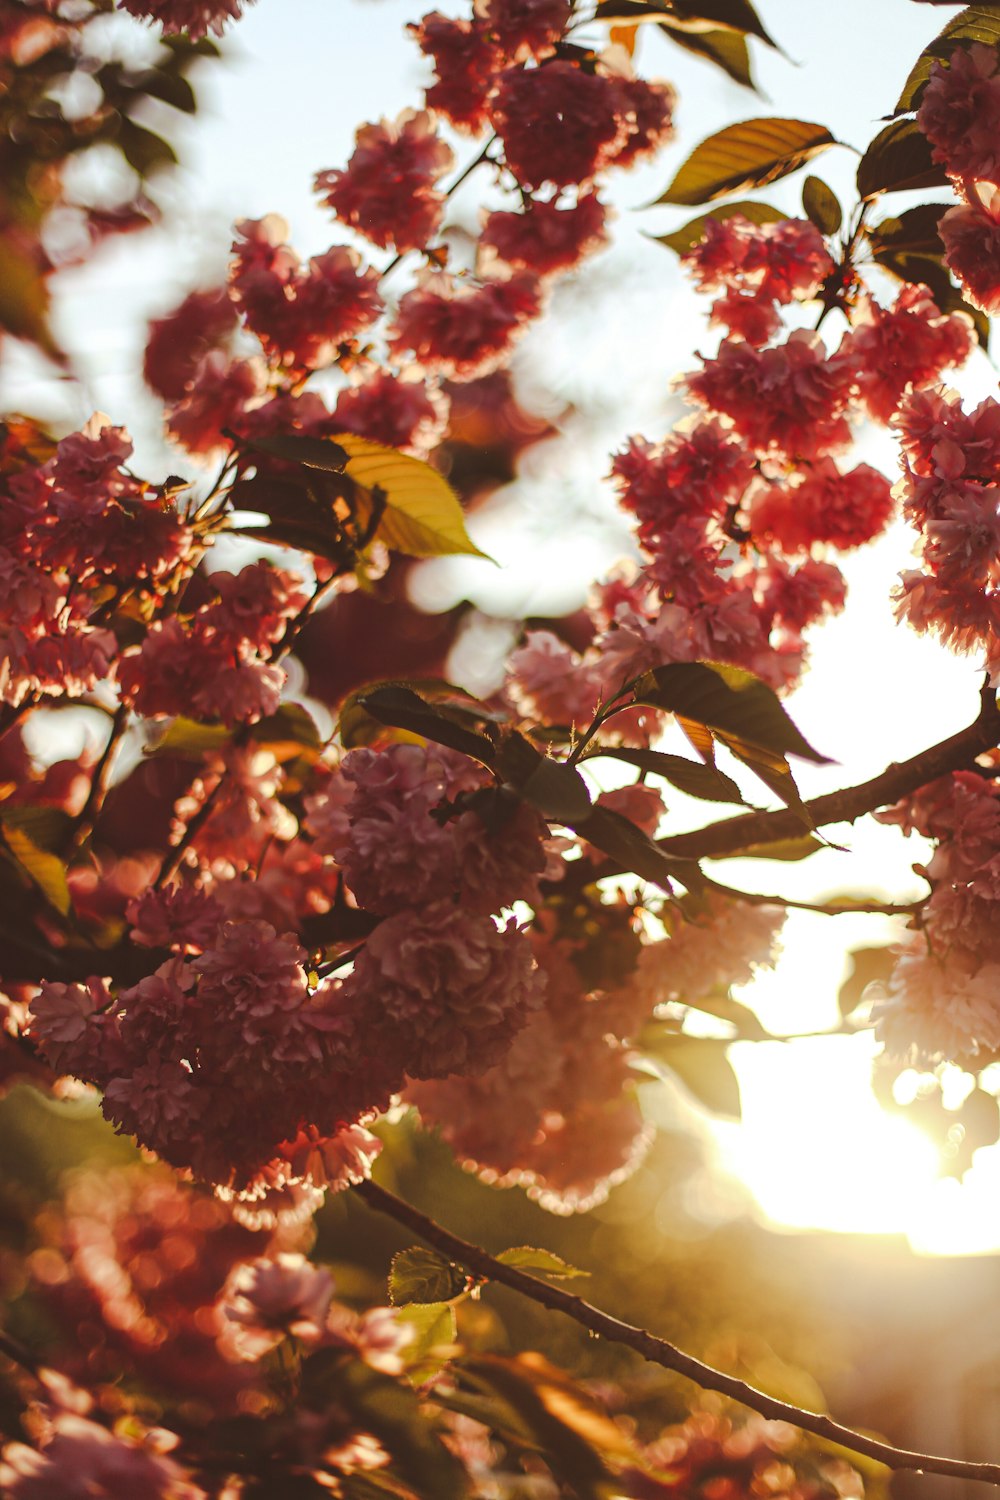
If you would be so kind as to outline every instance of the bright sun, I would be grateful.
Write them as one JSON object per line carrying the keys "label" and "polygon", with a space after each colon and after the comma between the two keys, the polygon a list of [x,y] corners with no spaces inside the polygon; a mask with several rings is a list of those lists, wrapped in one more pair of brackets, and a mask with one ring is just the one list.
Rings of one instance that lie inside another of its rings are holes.
{"label": "bright sun", "polygon": [[[978,1254],[1000,1248],[1000,1147],[979,1151],[962,1183],[940,1176],[939,1149],[917,1126],[880,1108],[870,1088],[871,1063],[877,1049],[870,1031],[847,1037],[811,1038],[782,1043],[741,1043],[730,1054],[741,1083],[743,1122],[714,1125],[721,1165],[747,1186],[766,1218],[776,1225],[850,1233],[905,1234],[916,1252],[934,1255]],[[790,1006],[803,1015],[803,974],[817,972],[817,936],[810,918],[806,931],[789,931],[784,958],[777,970],[741,991],[772,1030],[792,1029],[786,1020]]]}

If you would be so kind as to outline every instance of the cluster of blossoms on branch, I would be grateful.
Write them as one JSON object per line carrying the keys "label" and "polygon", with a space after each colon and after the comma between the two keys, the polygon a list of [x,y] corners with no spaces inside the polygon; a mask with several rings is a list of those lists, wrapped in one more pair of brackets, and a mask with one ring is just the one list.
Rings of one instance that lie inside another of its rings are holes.
{"label": "cluster of blossoms on branch", "polygon": [[[672,88],[636,76],[627,47],[583,45],[567,0],[478,0],[470,16],[426,15],[409,30],[433,72],[421,108],[360,127],[351,159],[314,179],[339,241],[304,261],[277,215],[238,223],[227,285],[194,292],[151,324],[143,374],[164,405],[167,435],[188,458],[223,461],[214,484],[140,480],[125,431],[100,417],[56,444],[28,420],[3,428],[0,491],[0,878],[12,917],[5,935],[3,1073],[67,1091],[89,1085],[114,1129],[217,1195],[140,1174],[102,1197],[78,1183],[64,1219],[51,1214],[30,1261],[29,1292],[53,1319],[92,1326],[88,1352],[43,1385],[26,1424],[34,1445],[9,1445],[1,1477],[15,1500],[97,1491],[187,1500],[243,1493],[234,1447],[219,1483],[171,1454],[210,1414],[268,1422],[268,1460],[326,1486],[397,1459],[365,1379],[401,1377],[421,1329],[383,1308],[360,1318],[334,1301],[331,1275],[302,1258],[303,1226],[326,1193],[366,1182],[383,1142],[371,1129],[390,1109],[410,1107],[469,1170],[564,1214],[593,1207],[638,1166],[651,1142],[637,1087],[647,1028],[655,1026],[665,1069],[689,1019],[773,961],[783,908],[740,899],[656,843],[669,807],[648,776],[672,778],[654,744],[674,714],[698,751],[675,784],[717,801],[743,802],[742,789],[714,764],[717,741],[800,811],[786,756],[810,751],[777,700],[801,678],[810,628],[846,603],[841,555],[880,536],[895,513],[890,479],[849,456],[860,423],[891,425],[903,440],[902,513],[920,530],[920,565],[900,583],[899,613],[959,649],[982,651],[996,674],[998,427],[992,400],[969,415],[937,382],[971,354],[973,320],[919,280],[883,304],[855,264],[866,208],[841,242],[810,219],[709,215],[682,259],[722,338],[682,381],[689,409],[666,437],[632,437],[611,464],[618,500],[635,523],[635,561],[597,587],[574,631],[527,630],[489,702],[477,702],[428,671],[422,697],[397,681],[368,692],[355,680],[305,706],[296,654],[323,604],[331,617],[413,557],[474,550],[442,471],[455,456],[449,404],[499,378],[560,276],[607,243],[606,174],[649,157],[672,136]],[[999,1051],[991,901],[1000,819],[992,779],[960,771],[888,815],[938,842],[918,934],[896,969],[880,1025],[889,1049],[933,1061]],[[991,153],[997,52],[973,45],[931,70],[919,124],[966,200],[940,220],[947,261],[980,307],[994,308],[983,230],[1000,185]],[[837,1464],[805,1473],[786,1432],[702,1414],[620,1476],[623,1495],[768,1493],[803,1500],[855,1493]],[[454,138],[487,137],[471,166],[490,173],[496,198],[473,245],[448,227]],[[33,756],[32,716],[68,704],[104,716],[104,745],[44,766]],[[121,0],[120,9],[198,39],[240,17],[244,0]],[[175,1426],[158,1430],[108,1393],[123,1375],[156,1386]],[[441,1453],[497,1469],[487,1432],[452,1420]],[[640,772],[633,784],[604,793],[580,769],[604,753]],[[709,679],[711,701],[700,716],[669,693]],[[248,561],[220,568],[211,549],[223,535]],[[763,714],[745,734],[732,699]],[[403,291],[388,279],[410,257]]]}

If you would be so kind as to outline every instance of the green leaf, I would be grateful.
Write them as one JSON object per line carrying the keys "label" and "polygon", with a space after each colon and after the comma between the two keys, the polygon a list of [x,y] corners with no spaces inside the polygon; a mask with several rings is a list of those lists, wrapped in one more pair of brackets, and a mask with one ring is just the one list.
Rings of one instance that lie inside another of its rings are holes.
{"label": "green leaf", "polygon": [[870,199],[878,193],[920,189],[947,185],[949,180],[943,168],[932,161],[930,143],[913,120],[893,120],[870,143],[857,168],[857,191],[863,199]]}
{"label": "green leaf", "polygon": [[914,110],[918,107],[934,61],[947,59],[957,45],[977,41],[992,47],[1000,44],[1000,14],[994,5],[970,5],[957,16],[948,22],[936,38],[922,51],[908,77],[894,111],[896,115]]}
{"label": "green leaf", "polygon": [[738,1033],[736,1040],[749,1040],[758,1041],[771,1039],[771,1034],[765,1029],[756,1015],[749,1007],[734,999],[726,992],[702,997],[697,1000],[687,998],[684,1003],[690,1008],[724,1021],[732,1025]]}
{"label": "green leaf", "polygon": [[311,714],[300,704],[288,702],[280,705],[276,712],[254,725],[250,731],[255,742],[268,748],[281,759],[285,754],[295,754],[302,751],[317,752],[323,747],[318,727]]}
{"label": "green leaf", "polygon": [[733,741],[768,750],[779,756],[790,754],[820,764],[831,764],[828,758],[815,751],[792,722],[774,691],[757,677],[742,669],[719,663],[671,663],[642,674],[632,685],[635,702],[668,711],[698,723]]}
{"label": "green leaf", "polygon": [[593,811],[590,792],[583,778],[575,767],[544,755],[520,733],[512,732],[505,736],[497,754],[496,769],[506,782],[515,789],[522,798],[540,811],[546,818],[572,828],[590,817]]}
{"label": "green leaf", "polygon": [[6,822],[3,831],[3,837],[8,849],[17,863],[26,873],[52,906],[63,916],[68,915],[71,908],[71,899],[65,864],[59,857],[40,848],[24,830]]}
{"label": "green leaf", "polygon": [[190,84],[176,68],[171,69],[157,68],[144,73],[134,80],[133,87],[137,92],[160,100],[185,113],[194,113],[196,109],[196,100],[194,92]]}
{"label": "green leaf", "polygon": [[627,818],[608,807],[595,806],[588,817],[569,826],[612,859],[619,867],[659,886],[667,892],[672,892],[672,880],[679,880],[690,890],[696,890],[702,885],[703,879],[700,868],[695,861],[682,859],[669,855]]}
{"label": "green leaf", "polygon": [[785,756],[732,735],[719,733],[718,738],[731,752],[746,765],[790,808],[798,813],[803,824],[810,829],[815,826],[811,816],[802,799],[789,764]]}
{"label": "green leaf", "polygon": [[[463,512],[457,495],[440,472],[421,460],[350,434],[337,434],[333,441],[347,453],[346,474],[369,492],[380,491],[385,498],[386,506],[376,534],[390,548],[410,556],[425,557],[457,554],[487,557],[472,542],[466,531]],[[362,504],[361,519],[366,519]]]}
{"label": "green leaf", "polygon": [[809,219],[822,234],[829,236],[836,234],[841,227],[843,216],[841,206],[835,194],[823,180],[811,175],[805,179],[802,192],[803,209]]}
{"label": "green leaf", "polygon": [[716,30],[692,31],[676,24],[673,19],[665,19],[659,24],[669,39],[687,51],[717,66],[729,77],[743,86],[756,90],[756,82],[753,77],[748,45],[744,36],[735,31],[720,29]]}
{"label": "green leaf", "polygon": [[569,1279],[588,1276],[590,1274],[573,1266],[551,1251],[527,1246],[511,1247],[499,1253],[495,1258],[503,1264],[527,1271],[548,1276],[554,1279]]}
{"label": "green leaf", "polygon": [[868,239],[874,255],[886,252],[902,255],[924,255],[939,259],[944,251],[937,227],[941,217],[947,210],[948,204],[926,203],[905,211],[896,217],[886,218],[868,232]]}
{"label": "green leaf", "polygon": [[742,858],[767,859],[788,862],[795,862],[803,860],[820,849],[827,847],[810,833],[799,837],[777,840],[773,842],[748,845],[744,848],[726,854],[724,858]]}
{"label": "green leaf", "polygon": [[[421,1382],[442,1367],[446,1360],[439,1352],[449,1349],[456,1342],[457,1324],[455,1309],[450,1301],[416,1302],[399,1308],[396,1316],[397,1322],[411,1329],[412,1335],[402,1352],[408,1371],[415,1372]],[[432,1362],[436,1368],[433,1372],[426,1368]]]}
{"label": "green leaf", "polygon": [[48,325],[49,295],[47,285],[36,257],[15,243],[12,234],[0,234],[0,328],[18,338],[33,342],[58,363],[63,357],[54,341]]}
{"label": "green leaf", "polygon": [[721,221],[738,214],[755,224],[771,223],[785,220],[788,216],[769,204],[753,200],[743,200],[721,206],[709,213],[696,217],[680,228],[667,235],[656,237],[658,243],[665,245],[679,255],[684,255],[703,240],[705,227],[711,221]]}
{"label": "green leaf", "polygon": [[648,773],[662,777],[687,795],[706,801],[745,804],[741,791],[735,781],[714,766],[688,760],[681,756],[651,750],[620,747],[602,747],[585,758],[592,759],[600,757],[612,758],[635,766]]}
{"label": "green leaf", "polygon": [[792,119],[764,118],[750,120],[726,128],[703,141],[680,168],[671,184],[656,202],[698,205],[743,189],[768,184],[799,168],[820,152],[838,143],[824,126]]}
{"label": "green leaf", "polygon": [[741,1116],[741,1104],[738,1080],[726,1054],[730,1041],[721,1039],[693,1037],[678,1033],[662,1033],[647,1040],[643,1035],[639,1040],[639,1049],[667,1068],[701,1104],[714,1114],[737,1119]]}
{"label": "green leaf", "polygon": [[245,446],[280,460],[331,473],[343,473],[348,459],[345,449],[333,440],[293,434],[278,434],[242,440]]}
{"label": "green leaf", "polygon": [[17,828],[24,832],[36,846],[44,852],[57,853],[64,847],[74,827],[74,819],[63,810],[52,806],[39,804],[17,804],[5,802],[0,805],[0,820],[5,828]]}
{"label": "green leaf", "polygon": [[773,48],[777,45],[765,28],[750,0],[671,0],[672,24],[686,28],[695,33],[709,31],[720,28],[751,35]]}
{"label": "green leaf", "polygon": [[355,703],[375,720],[390,727],[399,728],[459,751],[490,767],[494,764],[496,754],[492,742],[485,736],[456,721],[459,715],[447,707],[429,703],[407,687],[391,684],[384,684],[358,692]]}
{"label": "green leaf", "polygon": [[230,742],[234,731],[222,724],[202,724],[179,714],[144,749],[145,756],[174,755],[184,758],[199,759],[205,754],[218,749]]}
{"label": "green leaf", "polygon": [[117,135],[117,142],[123,155],[130,166],[143,178],[178,164],[178,158],[173,148],[166,140],[127,117],[122,116]]}
{"label": "green leaf", "polygon": [[895,965],[897,955],[892,947],[883,945],[856,948],[849,953],[850,964],[847,975],[838,992],[838,1006],[842,1017],[847,1018],[863,1003],[864,991],[869,984],[887,981]]}
{"label": "green leaf", "polygon": [[392,1260],[388,1285],[390,1300],[394,1306],[404,1306],[411,1303],[443,1303],[467,1290],[468,1278],[464,1270],[430,1248],[415,1246],[397,1253]]}

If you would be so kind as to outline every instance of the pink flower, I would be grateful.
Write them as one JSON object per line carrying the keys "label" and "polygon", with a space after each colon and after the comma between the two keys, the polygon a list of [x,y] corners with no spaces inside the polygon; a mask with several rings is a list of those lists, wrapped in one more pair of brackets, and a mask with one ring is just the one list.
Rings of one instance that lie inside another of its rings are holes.
{"label": "pink flower", "polygon": [[788,220],[756,225],[738,213],[722,220],[708,219],[701,240],[682,257],[700,290],[726,294],[712,306],[712,320],[725,325],[755,346],[766,342],[780,326],[776,305],[816,297],[823,281],[834,269],[821,233],[807,220]]}
{"label": "pink flower", "polygon": [[777,449],[791,458],[815,459],[848,445],[851,436],[847,415],[854,373],[847,361],[839,356],[829,357],[818,334],[800,330],[792,333],[785,344],[758,351],[745,343],[723,342],[715,359],[706,362],[704,370],[688,377],[687,384],[694,397],[706,406],[731,418],[738,432],[762,454]]}
{"label": "pink flower", "polygon": [[631,133],[632,121],[617,82],[598,74],[588,74],[570,62],[561,60],[535,69],[511,68],[500,74],[491,108],[492,125],[503,140],[507,163],[521,183],[532,188],[550,182],[561,187],[587,183],[622,151]]}
{"label": "pink flower", "polygon": [[85,985],[43,981],[36,996],[31,1002],[28,1035],[37,1040],[47,1060],[56,1071],[89,1077],[100,1054],[100,1044],[104,1031],[100,1018],[113,1004],[104,980],[92,976]]}
{"label": "pink flower", "polygon": [[477,282],[463,282],[446,272],[434,269],[421,272],[416,286],[401,298],[389,336],[389,345],[397,359],[411,350],[422,368],[465,382],[487,374],[502,362],[528,322],[540,313],[542,301],[538,278],[527,271],[513,272],[508,278]]}
{"label": "pink flower", "polygon": [[362,1032],[370,1037],[414,1079],[484,1071],[501,1056],[539,1002],[540,982],[526,937],[512,920],[502,932],[489,917],[469,916],[443,901],[419,911],[403,911],[382,921],[368,939],[344,988]]}
{"label": "pink flower", "polygon": [[568,0],[475,0],[475,14],[491,38],[510,61],[522,61],[530,57],[539,57],[551,52],[571,19],[571,6]]}
{"label": "pink flower", "polygon": [[856,379],[862,401],[874,419],[887,424],[908,386],[917,389],[938,379],[943,369],[964,364],[971,351],[973,330],[970,317],[961,312],[942,317],[927,288],[910,284],[902,289],[891,308],[883,308],[868,298],[862,299],[853,314],[852,329],[845,335],[838,353],[851,356],[856,363]]}
{"label": "pink flower", "polygon": [[201,951],[216,939],[224,914],[221,904],[201,888],[189,884],[162,888],[151,888],[128,903],[126,915],[131,927],[131,941],[144,947],[175,948],[180,952]]}
{"label": "pink flower", "polygon": [[61,1412],[50,1424],[41,1452],[19,1443],[8,1444],[3,1453],[6,1462],[0,1468],[0,1481],[9,1500],[86,1500],[97,1495],[107,1500],[134,1500],[141,1495],[144,1500],[207,1500],[206,1491],[187,1481],[178,1465],[129,1430],[116,1435],[96,1423],[70,1412]]}
{"label": "pink flower", "polygon": [[842,573],[835,564],[807,558],[793,569],[780,557],[771,557],[758,575],[763,595],[764,606],[773,623],[797,633],[803,630],[827,613],[840,612],[846,601],[846,584]]}
{"label": "pink flower", "polygon": [[605,207],[594,192],[580,194],[576,204],[561,208],[555,200],[548,202],[529,200],[521,213],[494,211],[487,216],[480,243],[492,247],[500,258],[511,265],[543,275],[554,274],[571,268],[607,243]]}
{"label": "pink flower", "polygon": [[334,1286],[330,1272],[312,1265],[302,1254],[286,1252],[244,1263],[234,1268],[219,1298],[224,1317],[233,1325],[224,1341],[236,1358],[256,1361],[290,1334],[310,1343],[319,1339],[331,1305]]}
{"label": "pink flower", "polygon": [[370,326],[380,315],[383,307],[377,290],[378,274],[370,269],[363,269],[357,252],[338,245],[311,260],[303,270],[294,251],[284,243],[289,228],[278,216],[270,215],[259,221],[242,221],[237,227],[242,239],[235,244],[231,278],[233,297],[243,310],[249,327],[261,339],[266,351],[283,363],[299,368],[318,369],[332,362],[340,345]]}
{"label": "pink flower", "polygon": [[696,921],[680,921],[667,939],[642,948],[634,986],[645,997],[648,1008],[668,1000],[697,1001],[715,990],[747,982],[757,967],[773,965],[776,955],[775,944],[786,914],[781,908],[747,903],[711,895],[707,900],[707,911]]}
{"label": "pink flower", "polygon": [[226,447],[230,441],[224,431],[238,426],[247,406],[263,393],[262,373],[255,363],[231,358],[220,350],[213,350],[202,359],[189,382],[183,399],[168,412],[166,426],[171,437],[191,453],[205,456],[213,454]]}
{"label": "pink flower", "polygon": [[408,28],[423,53],[433,59],[437,80],[425,93],[426,105],[447,118],[456,129],[475,134],[482,132],[489,122],[487,101],[492,90],[495,76],[501,65],[501,55],[480,19],[465,20],[450,18],[433,11]]}
{"label": "pink flower", "polygon": [[393,123],[385,120],[359,128],[355,150],[346,169],[320,172],[315,179],[316,190],[338,218],[383,248],[393,243],[398,252],[425,247],[438,229],[445,199],[434,183],[453,163],[453,152],[437,135],[429,112],[404,111]]}
{"label": "pink flower", "polygon": [[997,75],[998,60],[996,47],[974,42],[969,47],[958,46],[951,51],[946,63],[936,60],[932,63],[929,80],[924,90],[917,118],[919,128],[931,142],[933,160],[942,165],[952,177],[1000,184],[1000,150],[997,144],[1000,133],[1000,79]]}
{"label": "pink flower", "polygon": [[227,342],[237,325],[237,313],[225,287],[210,290],[191,292],[174,311],[149,323],[143,367],[145,382],[166,401],[177,402],[183,397],[204,356]]}
{"label": "pink flower", "polygon": [[938,222],[938,232],[945,248],[944,262],[962,284],[964,292],[972,303],[991,316],[1000,310],[1000,188],[983,185],[970,203],[948,209]]}
{"label": "pink flower", "polygon": [[353,433],[389,447],[407,450],[423,458],[440,442],[447,425],[449,406],[448,398],[430,382],[378,369],[361,383],[343,390],[338,397],[333,416],[334,430]]}
{"label": "pink flower", "polygon": [[728,505],[738,501],[754,474],[753,459],[743,443],[716,418],[687,419],[661,444],[653,445],[640,438],[630,438],[627,448],[613,459],[612,470],[622,504],[635,514],[640,524],[640,538],[647,547],[655,536],[666,534],[681,520],[691,516],[722,516]]}
{"label": "pink flower", "polygon": [[1000,1046],[1000,963],[988,962],[971,969],[956,958],[941,960],[929,953],[917,939],[898,961],[889,980],[887,996],[873,1009],[877,1039],[884,1043],[888,1055],[928,1067],[943,1061],[955,1061],[966,1065],[980,1053],[993,1054]]}
{"label": "pink flower", "polygon": [[817,543],[829,543],[842,550],[853,549],[882,533],[894,512],[891,487],[885,476],[864,463],[842,473],[831,458],[820,457],[805,470],[801,482],[793,487],[762,483],[753,490],[749,510],[749,525],[754,537],[773,539],[786,552],[805,551]]}
{"label": "pink flower", "polygon": [[228,21],[239,19],[245,6],[254,0],[118,0],[120,7],[136,17],[160,23],[167,35],[187,31],[195,40],[211,31],[218,35],[222,34]]}
{"label": "pink flower", "polygon": [[615,167],[627,168],[652,155],[673,137],[673,112],[677,97],[669,84],[652,82],[638,77],[614,79],[620,115],[627,121],[628,132],[624,142],[615,153],[613,160]]}

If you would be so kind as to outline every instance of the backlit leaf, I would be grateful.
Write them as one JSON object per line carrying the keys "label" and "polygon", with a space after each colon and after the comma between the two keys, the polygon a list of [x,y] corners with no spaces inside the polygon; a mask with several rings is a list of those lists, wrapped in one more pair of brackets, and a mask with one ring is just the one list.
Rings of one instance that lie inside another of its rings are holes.
{"label": "backlit leaf", "polygon": [[59,857],[40,848],[24,830],[9,824],[4,824],[3,837],[8,849],[20,867],[24,870],[54,908],[64,916],[70,912],[71,899],[64,862]]}
{"label": "backlit leaf", "polygon": [[[378,527],[377,536],[390,548],[410,556],[421,557],[461,554],[485,557],[468,536],[458,496],[441,473],[423,461],[350,434],[337,434],[333,441],[348,454],[345,473],[370,493],[377,489],[385,496],[386,508]],[[361,519],[365,520],[365,506],[371,506],[371,500],[360,503]]]}
{"label": "backlit leaf", "polygon": [[947,209],[948,204],[926,203],[905,211],[896,217],[886,218],[868,232],[868,237],[873,253],[888,252],[904,255],[923,255],[940,258],[944,250],[937,228],[940,218]]}
{"label": "backlit leaf", "polygon": [[829,236],[837,233],[841,226],[843,217],[840,203],[831,188],[820,178],[810,175],[805,179],[802,192],[803,209],[809,219],[822,234]]}
{"label": "backlit leaf", "polygon": [[586,758],[609,757],[635,766],[648,773],[661,776],[685,794],[705,801],[744,804],[744,798],[736,782],[712,765],[706,765],[680,756],[657,751],[622,747],[602,747],[593,755]]}
{"label": "backlit leaf", "polygon": [[764,26],[750,0],[672,0],[671,8],[673,24],[686,27],[694,32],[721,28],[751,35],[774,48],[776,44]]}
{"label": "backlit leaf", "polygon": [[708,214],[701,215],[669,234],[656,237],[658,243],[665,245],[679,255],[686,253],[703,240],[706,226],[710,221],[721,221],[738,214],[755,224],[778,222],[789,217],[769,204],[754,200],[744,200],[720,206]]}
{"label": "backlit leaf", "polygon": [[[411,1337],[402,1352],[408,1371],[415,1371],[421,1381],[428,1377],[427,1364],[433,1360],[437,1352],[449,1349],[455,1342],[457,1332],[455,1308],[450,1301],[414,1302],[399,1308],[396,1315],[397,1322],[411,1329]],[[435,1363],[440,1367],[445,1361],[439,1356]]]}
{"label": "backlit leaf", "polygon": [[656,202],[698,205],[743,189],[768,184],[799,168],[820,152],[837,143],[826,127],[793,119],[763,118],[750,120],[726,128],[703,141],[680,168],[671,184]]}
{"label": "backlit leaf", "polygon": [[550,1251],[527,1246],[511,1247],[499,1253],[495,1258],[503,1264],[533,1273],[546,1275],[555,1279],[569,1279],[586,1276],[590,1273],[578,1269]]}
{"label": "backlit leaf", "polygon": [[863,1003],[865,987],[874,983],[887,981],[895,966],[897,955],[892,947],[883,945],[857,948],[848,954],[850,964],[847,975],[838,992],[838,1006],[842,1017],[848,1017]]}
{"label": "backlit leaf", "polygon": [[451,712],[447,706],[429,703],[409,688],[401,685],[382,684],[361,691],[356,696],[356,704],[372,718],[383,724],[404,730],[457,750],[491,766],[495,758],[494,746],[487,737],[455,720],[460,717],[470,717]]}
{"label": "backlit leaf", "polygon": [[935,39],[923,50],[905,82],[894,112],[900,114],[913,110],[918,107],[934,61],[947,58],[957,45],[975,41],[991,46],[1000,45],[1000,12],[995,5],[971,5],[949,21]]}
{"label": "backlit leaf", "polygon": [[742,669],[719,663],[670,663],[645,673],[633,683],[634,701],[671,712],[705,726],[738,742],[744,742],[780,755],[792,754],[819,764],[829,764],[829,759],[814,750],[791,720],[774,691],[758,678]]}
{"label": "backlit leaf", "polygon": [[804,859],[826,846],[810,833],[799,837],[783,839],[768,843],[753,844],[727,854],[725,858],[746,858],[774,860],[784,862],[796,862]]}
{"label": "backlit leaf", "polygon": [[736,31],[719,29],[693,31],[677,25],[672,19],[660,22],[663,31],[675,44],[715,65],[736,82],[752,89],[757,89],[752,73],[748,44],[745,37]]}
{"label": "backlit leaf", "polygon": [[864,200],[881,193],[947,185],[949,180],[943,168],[932,161],[930,143],[913,120],[893,120],[877,135],[867,149],[858,166],[857,181],[858,192]]}
{"label": "backlit leaf", "polygon": [[233,731],[225,725],[200,723],[178,714],[143,750],[146,756],[171,754],[185,758],[198,759],[206,753],[221,748],[233,738]]}
{"label": "backlit leaf", "polygon": [[739,1119],[741,1114],[740,1090],[736,1075],[727,1057],[728,1040],[694,1037],[679,1033],[662,1032],[641,1035],[638,1044],[639,1050],[667,1068],[701,1104],[714,1114]]}
{"label": "backlit leaf", "polygon": [[415,1246],[394,1255],[391,1265],[388,1287],[391,1302],[397,1307],[411,1303],[437,1303],[449,1301],[466,1290],[468,1279],[464,1271],[431,1248]]}

